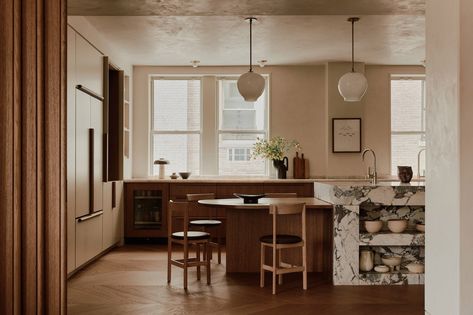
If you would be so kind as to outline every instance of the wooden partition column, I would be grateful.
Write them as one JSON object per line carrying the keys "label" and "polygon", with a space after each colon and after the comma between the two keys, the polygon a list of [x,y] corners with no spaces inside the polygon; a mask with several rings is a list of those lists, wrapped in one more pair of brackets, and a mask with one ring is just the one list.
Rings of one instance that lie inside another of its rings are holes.
{"label": "wooden partition column", "polygon": [[66,110],[65,101],[65,82],[66,78],[65,57],[66,12],[64,0],[0,0],[0,7],[0,288],[0,314],[65,314],[65,184],[65,135]]}

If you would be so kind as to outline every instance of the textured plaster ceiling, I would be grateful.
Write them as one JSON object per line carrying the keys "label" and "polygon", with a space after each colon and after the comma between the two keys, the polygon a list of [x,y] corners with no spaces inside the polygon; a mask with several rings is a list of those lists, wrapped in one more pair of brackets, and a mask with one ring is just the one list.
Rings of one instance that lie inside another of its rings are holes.
{"label": "textured plaster ceiling", "polygon": [[248,61],[248,24],[243,21],[245,16],[257,16],[259,20],[254,27],[254,61],[268,59],[268,65],[296,64],[318,64],[329,61],[350,61],[350,24],[345,20],[350,16],[360,16],[361,20],[356,25],[356,60],[370,64],[420,64],[425,57],[425,0],[197,0],[68,0],[68,14],[73,15],[82,15],[133,64],[146,65],[189,65],[191,60],[200,60],[202,65],[246,65]]}
{"label": "textured plaster ceiling", "polygon": [[227,16],[250,15],[395,15],[423,15],[425,11],[425,0],[243,0],[113,0],[68,0],[68,14],[86,16],[166,16]]}

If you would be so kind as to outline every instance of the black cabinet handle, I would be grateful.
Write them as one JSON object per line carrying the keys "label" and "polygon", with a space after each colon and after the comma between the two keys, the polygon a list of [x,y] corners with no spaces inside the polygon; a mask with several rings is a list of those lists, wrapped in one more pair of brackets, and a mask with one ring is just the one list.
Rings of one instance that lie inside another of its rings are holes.
{"label": "black cabinet handle", "polygon": [[105,98],[99,95],[93,91],[89,89],[82,85],[76,85],[76,88],[81,91],[101,101],[105,100],[103,99]]}
{"label": "black cabinet handle", "polygon": [[93,128],[89,128],[89,213],[92,213],[94,210],[94,130]]}

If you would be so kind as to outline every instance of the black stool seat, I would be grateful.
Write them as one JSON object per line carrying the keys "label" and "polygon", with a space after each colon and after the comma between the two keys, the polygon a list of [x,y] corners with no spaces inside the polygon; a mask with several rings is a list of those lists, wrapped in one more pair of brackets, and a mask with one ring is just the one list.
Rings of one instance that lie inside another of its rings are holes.
{"label": "black stool seat", "polygon": [[204,226],[202,227],[209,226],[207,227],[213,226],[217,226],[222,224],[222,221],[217,220],[213,220],[205,219],[203,220],[194,220],[190,221],[190,225],[197,226]]}
{"label": "black stool seat", "polygon": [[[276,236],[276,244],[293,244],[297,243],[302,242],[302,238],[298,236],[294,235],[278,234]],[[261,237],[260,238],[260,242],[269,244],[273,243],[273,235],[265,235]]]}
{"label": "black stool seat", "polygon": [[[210,238],[210,234],[206,232],[196,231],[188,231],[187,234],[187,238],[190,240],[203,240],[208,239]],[[180,231],[182,232],[176,232],[172,233],[172,238],[174,239],[183,240],[184,238],[184,232]]]}

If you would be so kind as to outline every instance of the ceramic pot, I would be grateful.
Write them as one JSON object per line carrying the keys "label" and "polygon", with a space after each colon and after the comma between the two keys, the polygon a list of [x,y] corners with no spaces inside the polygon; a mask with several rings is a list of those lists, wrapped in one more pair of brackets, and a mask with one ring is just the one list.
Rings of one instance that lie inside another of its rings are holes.
{"label": "ceramic pot", "polygon": [[364,223],[365,228],[368,233],[375,233],[379,232],[382,228],[383,226],[383,222],[380,220],[365,220]]}
{"label": "ceramic pot", "polygon": [[287,175],[288,165],[288,158],[284,156],[283,160],[273,160],[273,164],[274,166],[277,170],[278,175],[278,179],[286,179]]}
{"label": "ceramic pot", "polygon": [[413,176],[412,166],[398,166],[398,176],[399,180],[403,183],[409,183],[411,180]]}
{"label": "ceramic pot", "polygon": [[408,225],[408,221],[404,219],[391,219],[389,220],[388,221],[388,228],[391,232],[396,233],[401,233],[405,231],[407,229]]}
{"label": "ceramic pot", "polygon": [[369,250],[362,250],[361,252],[360,250],[359,268],[362,272],[363,271],[367,272],[372,270],[374,266],[374,255],[373,251]]}

